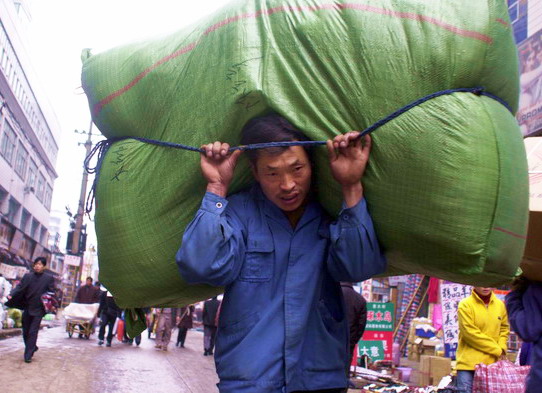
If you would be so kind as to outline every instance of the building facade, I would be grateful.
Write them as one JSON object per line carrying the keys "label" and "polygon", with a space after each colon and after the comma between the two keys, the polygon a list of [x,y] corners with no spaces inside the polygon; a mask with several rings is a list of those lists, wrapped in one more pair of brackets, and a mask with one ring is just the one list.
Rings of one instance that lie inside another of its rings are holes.
{"label": "building facade", "polygon": [[2,265],[26,265],[38,256],[44,256],[51,260],[52,252],[48,244],[51,203],[54,184],[57,174],[55,170],[60,132],[60,126],[48,101],[40,90],[37,79],[33,73],[31,58],[25,48],[25,24],[29,22],[29,15],[28,1],[0,0],[0,221],[0,274]]}

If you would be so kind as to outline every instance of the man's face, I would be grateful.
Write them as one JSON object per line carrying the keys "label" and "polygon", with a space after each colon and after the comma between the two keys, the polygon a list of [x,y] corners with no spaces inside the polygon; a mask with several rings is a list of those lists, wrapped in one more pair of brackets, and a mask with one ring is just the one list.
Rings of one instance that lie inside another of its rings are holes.
{"label": "man's face", "polygon": [[93,285],[92,284],[92,279],[87,279],[86,281],[86,285],[89,286]]}
{"label": "man's face", "polygon": [[312,170],[309,158],[305,150],[300,146],[293,146],[278,154],[271,154],[263,150],[258,154],[255,166],[253,166],[253,174],[255,178],[259,183],[265,196],[273,203],[282,210],[286,212],[292,212],[302,206],[310,190]]}
{"label": "man's face", "polygon": [[485,297],[486,296],[490,295],[492,291],[492,288],[484,287],[475,287],[474,290],[480,295]]}
{"label": "man's face", "polygon": [[40,261],[37,262],[33,264],[33,268],[36,273],[42,273],[44,271],[45,265]]}

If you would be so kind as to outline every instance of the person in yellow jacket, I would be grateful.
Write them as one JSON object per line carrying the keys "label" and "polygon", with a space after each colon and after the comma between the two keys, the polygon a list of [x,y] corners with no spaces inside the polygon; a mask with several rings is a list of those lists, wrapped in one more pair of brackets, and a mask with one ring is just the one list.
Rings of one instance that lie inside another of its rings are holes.
{"label": "person in yellow jacket", "polygon": [[457,386],[460,392],[471,393],[475,366],[480,363],[491,364],[506,356],[509,326],[506,308],[504,303],[496,297],[491,288],[481,287],[475,287],[471,295],[460,302],[458,307],[459,339],[457,354]]}

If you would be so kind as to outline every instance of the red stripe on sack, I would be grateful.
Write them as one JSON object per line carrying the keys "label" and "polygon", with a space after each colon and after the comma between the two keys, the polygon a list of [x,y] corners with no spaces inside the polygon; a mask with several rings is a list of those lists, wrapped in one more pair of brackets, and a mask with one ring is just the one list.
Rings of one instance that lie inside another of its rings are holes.
{"label": "red stripe on sack", "polygon": [[[437,19],[419,14],[395,11],[366,5],[346,3],[347,4],[325,4],[318,6],[283,6],[259,11],[252,13],[247,13],[228,18],[210,26],[203,33],[203,37],[229,24],[245,19],[261,17],[263,15],[271,15],[276,13],[289,11],[304,12],[313,12],[323,10],[351,9],[406,19],[416,20],[422,22],[433,24],[458,35],[479,40],[486,43],[491,44],[494,40],[489,36],[473,31],[462,29],[444,22]],[[93,108],[94,115],[98,116],[104,106],[130,89],[157,67],[173,59],[194,49],[202,40],[198,40],[167,56],[147,68],[139,74],[128,84],[99,101]]]}
{"label": "red stripe on sack", "polygon": [[475,39],[491,44],[494,40],[489,36],[473,31],[462,29],[439,20],[434,18],[419,14],[395,11],[361,4],[345,4],[339,6],[342,8],[355,9],[386,15],[397,17],[405,19],[410,19],[430,23],[443,28],[455,34]]}
{"label": "red stripe on sack", "polygon": [[505,26],[506,27],[510,27],[509,23],[502,19],[503,18],[499,18],[495,20],[497,21],[497,22]]}
{"label": "red stripe on sack", "polygon": [[527,239],[527,236],[525,236],[512,232],[500,227],[495,227],[494,230],[499,231],[517,238],[523,239]]}

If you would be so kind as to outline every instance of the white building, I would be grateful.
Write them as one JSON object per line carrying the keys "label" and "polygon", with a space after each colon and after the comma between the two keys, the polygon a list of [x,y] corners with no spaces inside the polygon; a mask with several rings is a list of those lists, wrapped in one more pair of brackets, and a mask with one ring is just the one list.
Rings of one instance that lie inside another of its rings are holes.
{"label": "white building", "polygon": [[0,221],[0,247],[3,251],[2,255],[13,255],[12,259],[30,261],[38,256],[45,256],[50,259],[51,251],[48,245],[49,221],[53,188],[57,174],[55,170],[60,132],[60,127],[52,108],[45,96],[40,90],[38,81],[33,71],[31,59],[25,48],[25,30],[30,18],[28,1],[0,0]]}

